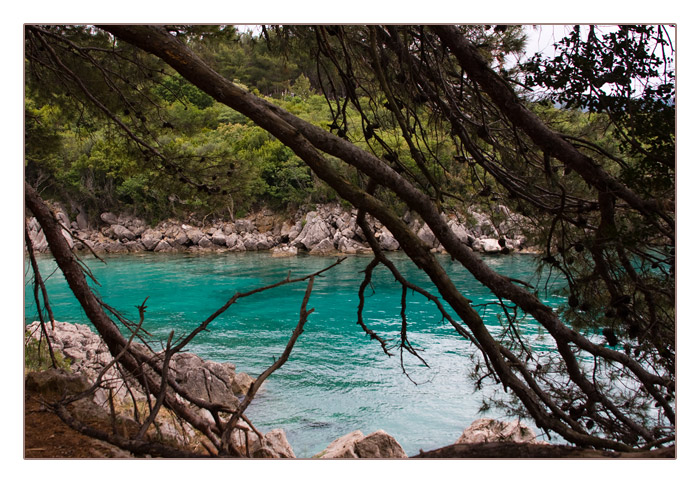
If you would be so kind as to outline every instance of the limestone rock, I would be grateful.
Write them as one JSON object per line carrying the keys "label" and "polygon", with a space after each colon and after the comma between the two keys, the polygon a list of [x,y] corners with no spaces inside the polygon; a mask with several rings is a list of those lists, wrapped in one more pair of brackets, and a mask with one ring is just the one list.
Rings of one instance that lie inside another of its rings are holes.
{"label": "limestone rock", "polygon": [[[279,235],[287,241],[291,240],[290,239],[290,235],[295,225],[293,221],[285,220],[281,224],[279,230]],[[295,237],[299,232],[301,230],[297,230]]]}
{"label": "limestone rock", "polygon": [[78,394],[90,387],[87,378],[83,375],[71,373],[61,369],[52,368],[39,372],[32,372],[27,374],[25,382],[27,388],[40,393],[45,396],[52,395],[60,397],[66,394]]}
{"label": "limestone rock", "polygon": [[337,242],[337,250],[343,253],[349,254],[366,253],[371,253],[372,249],[358,242],[353,239],[350,239],[344,236],[340,236]]}
{"label": "limestone rock", "polygon": [[424,224],[417,232],[417,236],[429,246],[432,248],[438,247],[438,241],[428,225]]}
{"label": "limestone rock", "polygon": [[29,235],[32,245],[33,249],[37,252],[45,252],[48,248],[48,243],[46,239],[45,235],[38,222],[36,218],[32,218],[30,222],[28,227]]}
{"label": "limestone rock", "polygon": [[298,250],[296,247],[288,245],[282,245],[271,248],[273,249],[271,253],[272,257],[282,257],[297,256]]}
{"label": "limestone rock", "polygon": [[41,226],[38,221],[35,217],[31,217],[28,222],[27,225],[30,232],[37,232],[41,230]]}
{"label": "limestone rock", "polygon": [[[206,361],[191,353],[178,353],[173,356],[171,367],[177,381],[193,394],[219,403],[237,406],[238,402],[237,396],[246,394],[255,379],[244,373],[236,372],[234,364]],[[97,375],[111,359],[109,351],[101,338],[86,325],[56,322],[54,330],[47,326],[50,340],[54,349],[71,358],[71,371],[85,376],[89,381],[93,381]],[[128,398],[128,394],[118,382],[121,375],[112,367],[104,378],[114,382],[118,397]],[[39,338],[41,333],[38,321],[27,326],[26,330],[35,338]],[[140,347],[138,343],[134,347]]]}
{"label": "limestone rock", "polygon": [[365,436],[359,429],[350,433],[340,437],[332,442],[320,453],[314,456],[314,458],[330,459],[349,458],[358,458],[357,454],[355,451],[355,444]]}
{"label": "limestone rock", "polygon": [[315,456],[315,458],[329,459],[350,458],[363,458],[386,459],[407,458],[406,453],[397,441],[390,435],[381,429],[365,437],[361,431],[357,430],[335,440],[323,451]]}
{"label": "limestone rock", "polygon": [[246,250],[251,251],[265,250],[269,250],[272,246],[271,241],[264,234],[258,233],[245,233],[242,237],[242,242]]}
{"label": "limestone rock", "polygon": [[231,223],[222,223],[220,229],[224,234],[224,235],[228,236],[234,234],[234,225]]}
{"label": "limestone rock", "polygon": [[518,421],[504,422],[488,418],[483,418],[475,421],[468,427],[456,441],[455,444],[472,443],[499,442],[536,443],[536,435],[533,430]]}
{"label": "limestone rock", "polygon": [[393,437],[382,430],[378,430],[357,442],[355,448],[359,458],[407,458],[406,453],[397,441]]}
{"label": "limestone rock", "polygon": [[303,229],[304,227],[303,220],[299,219],[294,225],[291,229],[288,235],[290,241],[291,240],[295,240],[299,235]]}
{"label": "limestone rock", "polygon": [[448,227],[452,230],[455,235],[462,243],[470,245],[469,239],[471,238],[469,233],[463,224],[455,220],[451,220],[448,223]]}
{"label": "limestone rock", "polygon": [[239,219],[234,222],[234,229],[238,234],[251,233],[255,231],[255,227],[254,223],[250,220],[246,219]]}
{"label": "limestone rock", "polygon": [[212,234],[211,239],[212,243],[216,245],[223,246],[227,246],[227,237],[224,232],[220,229],[218,229]]}
{"label": "limestone rock", "polygon": [[238,251],[238,252],[246,250],[245,246],[241,237],[233,233],[226,237],[226,246],[229,250],[234,251]]}
{"label": "limestone rock", "polygon": [[109,241],[102,244],[102,250],[108,253],[123,253],[128,252],[127,247],[118,241]]}
{"label": "limestone rock", "polygon": [[117,225],[112,225],[111,230],[114,235],[115,239],[121,240],[126,239],[127,241],[131,241],[135,240],[136,236],[131,230],[122,225],[116,224]]}
{"label": "limestone rock", "polygon": [[479,237],[484,236],[491,236],[496,235],[497,231],[496,228],[488,215],[479,212],[473,211],[469,211],[469,215],[474,219],[474,223],[472,225],[472,230],[475,235]]}
{"label": "limestone rock", "polygon": [[230,384],[234,374],[231,367],[204,361],[193,353],[178,353],[172,357],[171,369],[175,375],[175,380],[191,394],[214,403],[226,405],[232,408],[236,408],[240,402],[230,389]]}
{"label": "limestone rock", "polygon": [[241,372],[239,373],[234,373],[229,382],[230,387],[234,394],[239,395],[243,395],[247,394],[250,388],[254,383],[255,379],[246,373]]}
{"label": "limestone rock", "polygon": [[[97,252],[120,253],[145,249],[152,252],[164,239],[173,250],[208,251],[225,248],[231,251],[251,251],[270,250],[282,244],[315,253],[328,254],[336,250],[347,254],[371,252],[364,235],[356,222],[357,210],[349,210],[337,203],[316,206],[315,210],[306,213],[299,211],[290,219],[283,219],[267,209],[233,222],[217,221],[202,227],[191,217],[186,220],[190,225],[170,220],[162,222],[155,228],[148,228],[144,220],[130,215],[117,215],[107,212],[100,215],[104,224],[98,230],[87,230],[87,220],[82,218],[70,224],[84,242],[75,242],[69,230],[63,233],[70,245],[82,249],[87,245]],[[497,207],[500,222],[495,227],[489,214],[471,209],[458,217],[454,215],[441,215],[458,239],[476,251],[495,253],[506,247],[503,253],[526,248],[526,241],[523,234],[528,224],[526,219],[502,205]],[[414,214],[406,212],[403,219],[409,229],[415,233],[435,252],[445,251],[428,226]],[[383,250],[391,251],[400,249],[399,244],[392,234],[375,219],[368,215],[367,221],[374,236]],[[38,223],[30,221],[29,230],[35,249],[39,252],[46,251],[48,246]],[[66,227],[69,221],[63,210],[58,205],[53,208]],[[273,256],[290,256],[294,251],[283,247]],[[503,238],[507,245],[497,248],[492,240]],[[332,242],[335,249],[331,249],[326,239]],[[165,244],[160,244],[160,249],[168,249]]]}
{"label": "limestone rock", "polygon": [[356,217],[351,214],[352,213],[347,212],[343,212],[337,217],[336,222],[337,230],[342,232],[348,229],[353,231],[356,226]]}
{"label": "limestone rock", "polygon": [[376,235],[379,243],[382,250],[391,251],[397,251],[400,247],[399,242],[395,239],[393,235],[386,227],[382,227]]}
{"label": "limestone rock", "polygon": [[129,229],[138,237],[142,235],[142,234],[148,227],[146,223],[143,219],[137,218],[131,218],[125,226]]}
{"label": "limestone rock", "polygon": [[[296,458],[293,450],[286,437],[284,430],[280,429],[274,429],[263,435],[262,442],[259,437],[250,427],[247,423],[240,421],[239,425],[247,429],[248,437],[248,447],[251,457],[256,458]],[[233,436],[234,444],[245,456],[246,450],[245,431],[234,431]]]}
{"label": "limestone rock", "polygon": [[169,237],[168,241],[173,247],[180,248],[187,246],[190,243],[189,238],[185,232],[179,229],[175,234],[176,235]]}
{"label": "limestone rock", "polygon": [[124,245],[128,251],[128,252],[132,252],[136,253],[138,252],[142,252],[146,250],[145,246],[142,242],[138,241],[129,241],[124,244]]}
{"label": "limestone rock", "polygon": [[71,231],[70,233],[71,224],[70,220],[68,216],[65,212],[60,206],[56,206],[55,213],[56,218],[59,223],[62,227],[61,232],[63,236],[71,249],[75,243],[72,236]]}
{"label": "limestone rock", "polygon": [[198,242],[198,246],[202,248],[211,248],[213,245],[212,241],[206,236],[202,236]]}
{"label": "limestone rock", "polygon": [[110,212],[105,212],[100,215],[101,220],[105,223],[109,225],[114,225],[118,224],[118,217],[112,213]]}
{"label": "limestone rock", "polygon": [[151,229],[146,229],[141,236],[141,242],[147,250],[151,251],[155,249],[155,248],[162,239],[164,235],[159,230]]}
{"label": "limestone rock", "polygon": [[298,236],[291,242],[296,246],[310,251],[323,240],[332,236],[331,232],[327,224],[323,218],[319,216],[317,212],[309,212],[306,217],[306,223]]}
{"label": "limestone rock", "polygon": [[[42,392],[52,391],[60,395],[66,390],[70,392],[80,392],[94,382],[97,376],[113,358],[101,338],[86,325],[56,322],[54,329],[47,327],[53,349],[71,358],[70,367],[72,374],[64,375],[43,375],[29,376],[28,383],[37,388],[43,387]],[[235,408],[239,404],[237,396],[247,392],[253,379],[245,373],[236,373],[234,364],[206,361],[191,353],[179,353],[174,355],[170,366],[172,375],[185,390],[198,397],[203,398]],[[91,402],[104,408],[108,406],[111,388],[117,407],[124,408],[127,419],[131,414],[132,395],[140,405],[147,400],[135,380],[129,382],[129,393],[120,373],[113,365],[105,374],[102,387],[96,390]],[[160,413],[158,421],[159,434],[185,444],[195,436],[190,428],[178,425]],[[295,457],[281,430],[273,430],[265,436],[264,446],[272,457]],[[38,321],[25,327],[30,336],[37,339],[42,335]],[[134,343],[132,349],[148,354],[145,346]]]}
{"label": "limestone rock", "polygon": [[485,253],[499,253],[502,248],[500,245],[498,240],[493,238],[486,238],[478,240],[481,251]]}
{"label": "limestone rock", "polygon": [[336,249],[331,239],[327,237],[311,248],[309,254],[320,255],[327,255],[336,252]]}
{"label": "limestone rock", "polygon": [[195,245],[199,244],[200,240],[205,236],[203,232],[198,228],[187,227],[184,231],[191,243]]}
{"label": "limestone rock", "polygon": [[154,248],[153,251],[156,252],[166,252],[171,251],[174,249],[173,248],[168,241],[164,240],[160,240]]}
{"label": "limestone rock", "polygon": [[286,437],[286,435],[283,429],[278,428],[270,431],[264,435],[264,447],[254,451],[253,453],[253,457],[271,457],[269,455],[274,458],[296,458],[293,450]]}
{"label": "limestone rock", "polygon": [[80,211],[76,217],[76,221],[79,230],[87,230],[89,225],[88,224],[87,218],[84,212]]}

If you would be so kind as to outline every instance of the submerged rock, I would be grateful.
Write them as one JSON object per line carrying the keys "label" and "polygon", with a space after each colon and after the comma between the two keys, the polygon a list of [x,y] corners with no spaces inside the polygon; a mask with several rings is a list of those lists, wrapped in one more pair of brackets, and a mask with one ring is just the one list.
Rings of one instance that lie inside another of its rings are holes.
{"label": "submerged rock", "polygon": [[280,245],[273,248],[271,253],[273,257],[284,257],[297,256],[298,250],[296,247],[288,245]]}

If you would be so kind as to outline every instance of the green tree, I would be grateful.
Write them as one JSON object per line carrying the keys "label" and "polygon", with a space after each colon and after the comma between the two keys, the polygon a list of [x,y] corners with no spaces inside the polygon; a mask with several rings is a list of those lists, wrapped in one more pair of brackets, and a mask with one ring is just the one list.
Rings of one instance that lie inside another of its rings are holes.
{"label": "green tree", "polygon": [[294,82],[291,89],[291,93],[305,101],[311,96],[312,92],[311,88],[311,84],[308,78],[302,73],[297,78]]}

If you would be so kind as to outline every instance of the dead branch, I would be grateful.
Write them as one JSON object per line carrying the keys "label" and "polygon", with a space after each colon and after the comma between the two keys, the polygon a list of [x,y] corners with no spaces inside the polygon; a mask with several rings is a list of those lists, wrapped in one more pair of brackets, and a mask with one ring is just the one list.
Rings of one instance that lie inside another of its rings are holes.
{"label": "dead branch", "polygon": [[[44,320],[43,313],[38,293],[40,288],[42,293],[45,307],[52,325],[52,329],[55,328],[55,322],[49,302],[48,294],[39,270],[34,254],[33,247],[25,221],[24,231],[25,237],[25,243],[34,275],[34,288],[33,292],[41,329],[42,333],[42,337],[46,338],[49,354],[54,368],[58,367],[54,352],[48,334]],[[38,351],[41,352],[41,345],[39,345]]]}
{"label": "dead branch", "polygon": [[166,458],[200,458],[207,456],[196,453],[161,444],[156,442],[150,442],[123,437],[117,434],[111,434],[98,430],[83,423],[73,417],[65,406],[58,404],[50,406],[64,423],[73,429],[87,436],[104,441],[131,452],[138,456],[143,456],[148,455]]}
{"label": "dead branch", "polygon": [[226,453],[230,453],[233,449],[231,443],[231,431],[252,401],[264,381],[274,372],[284,365],[288,359],[297,340],[303,332],[303,328],[309,316],[315,309],[307,310],[307,306],[312,290],[315,276],[309,276],[308,281],[307,288],[301,305],[299,321],[288,342],[281,356],[258,377],[250,388],[244,399],[237,410],[230,418],[222,435],[223,449]]}

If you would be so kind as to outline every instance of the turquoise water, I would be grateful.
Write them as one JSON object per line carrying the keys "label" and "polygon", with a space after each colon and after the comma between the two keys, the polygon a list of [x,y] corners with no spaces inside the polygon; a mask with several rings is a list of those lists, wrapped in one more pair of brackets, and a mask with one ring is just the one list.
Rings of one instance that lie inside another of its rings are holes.
{"label": "turquoise water", "polygon": [[[316,280],[308,308],[315,308],[287,363],[269,378],[246,413],[263,432],[279,427],[284,429],[297,457],[312,457],[336,438],[359,428],[366,434],[382,428],[397,439],[409,455],[453,443],[469,423],[480,417],[481,395],[475,394],[469,376],[469,355],[473,350],[423,297],[409,292],[407,310],[409,338],[430,367],[425,367],[409,354],[403,355],[410,380],[402,371],[397,349],[391,358],[357,326],[358,288],[364,276],[362,271],[371,258],[367,256],[352,256]],[[171,330],[182,335],[197,326],[237,291],[246,291],[282,280],[291,272],[292,278],[314,272],[333,263],[335,258],[313,257],[272,258],[268,253],[230,253],[222,254],[134,254],[105,257],[107,265],[95,259],[85,261],[101,285],[97,289],[104,301],[133,320],[138,320],[136,307],[148,297],[144,328],[160,340],[165,340]],[[283,286],[239,300],[193,341],[188,349],[206,359],[233,362],[237,369],[256,377],[280,356],[297,322],[306,283]],[[384,338],[398,340],[400,327],[400,287],[386,268],[376,268],[373,280],[374,294],[368,287],[364,316],[365,323]],[[68,322],[89,323],[51,259],[46,257],[39,260],[42,274],[47,280],[55,319]],[[477,305],[494,301],[494,297],[448,256],[440,260],[465,295]],[[527,255],[486,258],[493,269],[536,285],[534,258]],[[407,278],[428,288],[427,279],[404,255],[396,254],[391,257]],[[25,294],[25,321],[37,320],[29,285]],[[498,331],[497,306],[482,307],[484,319]],[[550,304],[562,303],[562,299],[551,295]],[[528,330],[533,337],[539,332],[534,325]]]}

